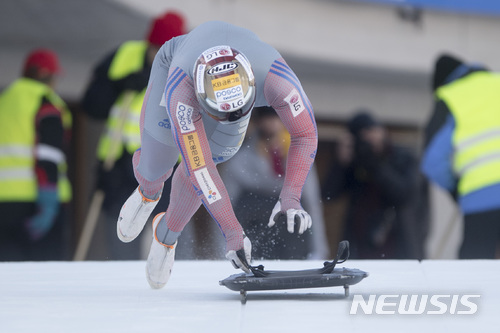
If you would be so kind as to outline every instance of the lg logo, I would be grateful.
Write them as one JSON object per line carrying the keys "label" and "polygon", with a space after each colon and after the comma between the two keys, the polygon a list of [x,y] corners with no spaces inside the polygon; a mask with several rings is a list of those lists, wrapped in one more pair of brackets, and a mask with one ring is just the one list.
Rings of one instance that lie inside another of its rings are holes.
{"label": "lg logo", "polygon": [[223,103],[219,105],[220,112],[221,111],[227,112],[229,111],[241,108],[243,105],[243,99],[239,99],[239,100],[228,103]]}

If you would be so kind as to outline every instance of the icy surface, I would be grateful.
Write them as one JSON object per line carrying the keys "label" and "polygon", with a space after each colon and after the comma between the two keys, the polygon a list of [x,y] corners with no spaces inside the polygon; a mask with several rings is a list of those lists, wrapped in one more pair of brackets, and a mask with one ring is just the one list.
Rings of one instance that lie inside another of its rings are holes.
{"label": "icy surface", "polygon": [[[86,332],[301,332],[445,332],[498,332],[500,325],[499,311],[500,307],[500,261],[361,261],[351,260],[340,266],[362,269],[371,275],[351,288],[349,298],[344,298],[342,287],[277,291],[248,292],[248,302],[242,306],[239,294],[219,285],[219,281],[237,272],[227,261],[179,261],[175,263],[171,279],[163,290],[150,290],[144,275],[145,261],[10,263],[0,263],[0,333],[25,332]],[[385,294],[425,294],[479,294],[478,311],[475,315],[381,315],[349,314],[354,295]],[[262,263],[269,269],[304,269],[321,267],[321,261],[271,261]]]}

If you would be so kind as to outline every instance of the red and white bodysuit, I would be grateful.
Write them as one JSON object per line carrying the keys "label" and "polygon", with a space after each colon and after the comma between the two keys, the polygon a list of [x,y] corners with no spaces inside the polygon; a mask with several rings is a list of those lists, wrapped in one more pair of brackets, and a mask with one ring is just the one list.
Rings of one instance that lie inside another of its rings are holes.
{"label": "red and white bodysuit", "polygon": [[164,181],[169,178],[180,153],[183,161],[173,175],[172,188],[169,207],[161,224],[173,233],[180,233],[202,203],[219,226],[226,239],[228,251],[241,249],[243,245],[243,231],[235,215],[226,189],[216,168],[216,164],[226,161],[237,153],[244,139],[251,113],[231,124],[222,124],[207,115],[201,108],[196,98],[193,77],[194,64],[202,52],[214,46],[227,45],[244,54],[250,62],[255,76],[256,94],[255,106],[270,106],[274,108],[291,135],[291,144],[289,152],[284,183],[280,196],[282,212],[291,208],[301,209],[300,200],[302,188],[315,157],[317,146],[317,130],[312,107],[298,79],[277,51],[248,30],[227,23],[215,21],[204,23],[185,35],[174,38],[163,45],[154,61],[141,117],[141,149],[134,154],[134,166],[135,174],[143,193],[152,197],[161,190]]}

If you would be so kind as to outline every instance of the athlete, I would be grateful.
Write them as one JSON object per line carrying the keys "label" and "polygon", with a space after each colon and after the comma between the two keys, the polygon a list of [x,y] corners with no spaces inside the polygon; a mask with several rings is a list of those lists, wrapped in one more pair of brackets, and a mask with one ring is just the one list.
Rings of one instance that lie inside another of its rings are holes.
{"label": "athlete", "polygon": [[177,238],[202,203],[218,225],[226,240],[226,256],[236,268],[249,272],[251,257],[251,245],[235,215],[226,189],[215,166],[229,159],[241,148],[253,106],[272,106],[276,111],[292,137],[283,188],[267,224],[272,227],[282,216],[286,217],[288,231],[301,234],[312,225],[311,217],[303,209],[300,202],[302,188],[315,157],[317,146],[317,131],[312,107],[297,77],[277,51],[250,31],[224,22],[215,21],[202,24],[187,34],[171,39],[162,46],[154,60],[141,115],[141,148],[135,152],[133,160],[134,172],[139,185],[122,207],[117,224],[118,237],[124,242],[129,242],[138,236],[161,195],[164,183],[171,175],[180,153],[183,161],[173,174],[170,204],[166,212],[157,215],[153,220],[154,235],[146,266],[147,279],[152,288],[162,288],[169,279],[174,260]]}

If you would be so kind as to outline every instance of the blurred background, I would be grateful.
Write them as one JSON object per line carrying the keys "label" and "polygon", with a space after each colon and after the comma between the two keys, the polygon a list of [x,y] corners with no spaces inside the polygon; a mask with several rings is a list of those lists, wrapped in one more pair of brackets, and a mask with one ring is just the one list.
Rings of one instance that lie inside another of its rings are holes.
{"label": "blurred background", "polygon": [[[314,107],[319,133],[319,148],[316,162],[320,181],[324,180],[335,155],[336,147],[345,124],[357,108],[368,108],[383,123],[393,141],[412,150],[418,157],[421,152],[423,127],[430,116],[432,106],[431,75],[435,59],[441,52],[452,52],[466,60],[484,63],[492,70],[500,69],[500,47],[495,36],[500,29],[500,5],[497,1],[433,0],[188,0],[179,1],[158,0],[3,0],[0,4],[0,90],[19,76],[24,58],[29,51],[37,47],[50,48],[58,54],[64,71],[56,90],[68,104],[74,116],[71,150],[69,161],[70,175],[74,188],[74,198],[71,208],[71,224],[72,252],[80,235],[95,181],[95,148],[103,124],[78,112],[79,104],[92,74],[93,66],[108,52],[128,40],[144,38],[152,18],[165,10],[173,9],[185,14],[188,30],[208,20],[223,20],[249,29],[279,50],[299,78]],[[460,215],[448,196],[430,184],[430,228],[425,243],[427,258],[455,258],[461,230]],[[338,242],[341,206],[338,201],[323,202],[326,231],[331,248]],[[99,226],[94,236],[89,259],[101,259]]]}

